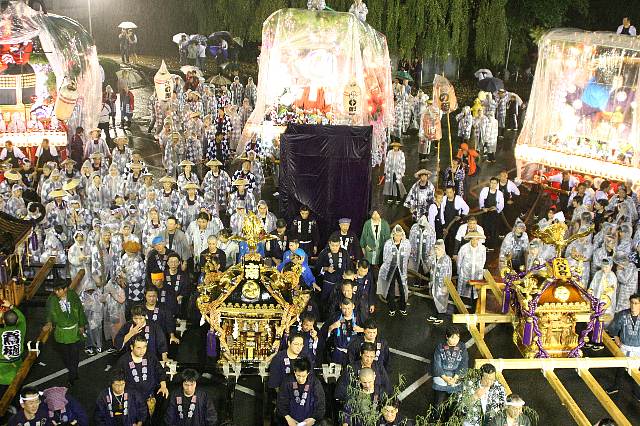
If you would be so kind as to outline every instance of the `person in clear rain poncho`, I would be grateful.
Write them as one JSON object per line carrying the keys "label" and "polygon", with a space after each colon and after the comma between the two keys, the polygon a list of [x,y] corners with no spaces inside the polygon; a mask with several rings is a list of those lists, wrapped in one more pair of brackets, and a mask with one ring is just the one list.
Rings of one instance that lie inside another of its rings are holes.
{"label": "person in clear rain poncho", "polygon": [[[426,215],[423,215],[411,228],[409,236],[409,240],[411,245],[411,254],[408,265],[409,269],[417,272],[425,276],[431,271],[431,263],[430,265],[432,251],[436,240],[436,233],[435,229],[429,222]],[[420,278],[419,283],[422,281]]]}
{"label": "person in clear rain poncho", "polygon": [[473,299],[477,298],[477,291],[470,282],[473,280],[479,280],[483,279],[484,268],[486,261],[486,248],[482,243],[484,236],[478,232],[470,232],[464,237],[468,242],[461,247],[458,253],[457,264],[458,273],[457,286],[457,290],[461,297],[465,297]]}
{"label": "person in clear rain poncho", "polygon": [[383,253],[383,261],[378,275],[377,294],[386,297],[389,308],[389,315],[394,316],[396,312],[396,292],[399,296],[399,306],[400,312],[403,316],[407,315],[407,306],[408,290],[407,281],[408,263],[411,252],[411,245],[400,225],[396,225],[393,229],[391,234],[391,238],[385,243]]}

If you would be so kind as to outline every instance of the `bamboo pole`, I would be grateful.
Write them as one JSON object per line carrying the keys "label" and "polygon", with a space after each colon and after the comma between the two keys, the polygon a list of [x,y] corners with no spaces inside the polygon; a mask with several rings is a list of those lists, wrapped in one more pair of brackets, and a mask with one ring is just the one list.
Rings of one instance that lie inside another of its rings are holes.
{"label": "bamboo pole", "polygon": [[543,373],[549,384],[556,393],[565,407],[579,426],[591,426],[591,423],[582,411],[578,405],[561,382],[555,373],[551,370],[545,370]]}
{"label": "bamboo pole", "polygon": [[[448,134],[448,138],[450,153],[450,166],[453,173],[453,156],[452,139],[451,135],[450,116],[450,111],[448,108],[447,113],[447,120]],[[452,175],[452,179],[453,181],[453,177]]]}
{"label": "bamboo pole", "polygon": [[[436,174],[436,189],[440,189],[440,184],[439,186],[441,176],[440,173],[440,156],[441,140],[438,140],[437,149],[437,153]],[[428,142],[431,143],[431,141]]]}
{"label": "bamboo pole", "polygon": [[598,401],[615,422],[619,426],[631,426],[630,422],[613,402],[609,396],[592,375],[586,368],[581,368],[576,370],[581,378],[596,397]]}

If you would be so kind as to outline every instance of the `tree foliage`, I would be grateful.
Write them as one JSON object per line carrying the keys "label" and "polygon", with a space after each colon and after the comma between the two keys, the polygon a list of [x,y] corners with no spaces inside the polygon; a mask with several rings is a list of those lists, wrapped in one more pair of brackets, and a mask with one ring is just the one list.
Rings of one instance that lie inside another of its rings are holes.
{"label": "tree foliage", "polygon": [[[397,57],[432,57],[444,59],[450,55],[472,65],[493,66],[505,63],[508,40],[512,40],[511,59],[520,64],[534,44],[529,34],[532,28],[550,28],[575,23],[578,17],[588,22],[587,16],[598,7],[587,0],[365,0],[369,8],[368,23],[387,36],[390,52]],[[186,10],[192,17],[198,32],[205,34],[221,30],[227,30],[248,42],[259,44],[261,40],[262,23],[272,13],[279,9],[292,7],[305,8],[307,0],[185,0]],[[337,11],[347,11],[353,0],[327,0],[328,6]]]}
{"label": "tree foliage", "polygon": [[478,15],[475,22],[475,56],[477,61],[497,65],[504,63],[507,40],[507,27],[505,7],[506,5],[506,0],[480,0],[480,4],[478,10]]}

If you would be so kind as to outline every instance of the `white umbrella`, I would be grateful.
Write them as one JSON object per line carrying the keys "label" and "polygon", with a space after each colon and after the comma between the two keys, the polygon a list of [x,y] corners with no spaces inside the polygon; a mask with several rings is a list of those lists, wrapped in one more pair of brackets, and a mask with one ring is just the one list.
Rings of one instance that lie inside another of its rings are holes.
{"label": "white umbrella", "polygon": [[175,80],[176,78],[177,77],[180,81],[180,85],[184,85],[184,79],[179,75],[175,74],[171,74],[171,78]]}
{"label": "white umbrella", "polygon": [[474,76],[480,80],[485,79],[483,78],[493,77],[493,76],[492,72],[488,69],[478,69],[474,74]]}
{"label": "white umbrella", "polygon": [[184,37],[188,39],[188,35],[185,33],[177,33],[179,34],[175,34],[172,38],[172,41],[177,44],[179,44],[182,40],[183,36]]}
{"label": "white umbrella", "polygon": [[118,79],[121,83],[126,85],[129,89],[141,87],[144,85],[144,76],[138,71],[134,69],[129,68],[125,68],[116,72]]}
{"label": "white umbrella", "polygon": [[203,77],[203,75],[202,71],[198,68],[194,66],[190,65],[185,65],[180,68],[180,71],[184,73],[186,75],[188,72],[195,71],[198,78]]}
{"label": "white umbrella", "polygon": [[136,24],[132,22],[126,21],[122,22],[118,25],[118,28],[129,29],[134,29],[138,28]]}

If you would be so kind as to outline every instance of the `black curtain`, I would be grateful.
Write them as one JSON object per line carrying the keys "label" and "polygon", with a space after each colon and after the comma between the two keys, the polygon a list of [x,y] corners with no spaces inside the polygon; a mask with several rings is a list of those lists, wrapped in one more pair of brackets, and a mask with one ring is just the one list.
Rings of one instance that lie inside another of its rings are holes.
{"label": "black curtain", "polygon": [[297,215],[302,204],[308,205],[319,226],[320,240],[319,250],[324,246],[331,232],[338,228],[337,221],[343,217],[351,217],[351,229],[358,235],[368,217],[371,195],[371,176],[372,126],[331,126],[290,124],[281,138],[280,153],[281,157],[279,186],[281,215],[290,221]]}

